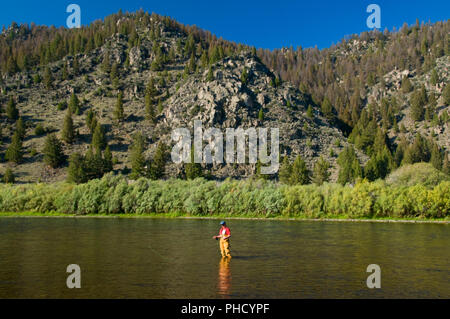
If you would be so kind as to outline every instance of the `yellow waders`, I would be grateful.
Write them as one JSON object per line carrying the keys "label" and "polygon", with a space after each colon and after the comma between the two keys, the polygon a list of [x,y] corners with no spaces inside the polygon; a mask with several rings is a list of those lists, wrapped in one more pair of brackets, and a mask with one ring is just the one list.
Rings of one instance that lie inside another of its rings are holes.
{"label": "yellow waders", "polygon": [[231,258],[230,250],[230,246],[229,239],[220,239],[220,248],[222,257],[227,257]]}

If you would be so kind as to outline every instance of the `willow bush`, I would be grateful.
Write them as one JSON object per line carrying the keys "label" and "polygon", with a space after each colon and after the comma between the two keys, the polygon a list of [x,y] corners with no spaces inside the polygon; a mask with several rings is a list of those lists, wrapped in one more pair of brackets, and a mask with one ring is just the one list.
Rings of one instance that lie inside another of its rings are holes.
{"label": "willow bush", "polygon": [[175,213],[194,216],[212,216],[217,215],[263,217],[298,217],[313,218],[336,217],[361,218],[404,218],[408,217],[429,218],[442,218],[449,217],[450,203],[450,181],[442,181],[435,186],[420,184],[411,186],[387,184],[383,181],[369,182],[364,180],[357,182],[354,186],[326,183],[320,186],[314,185],[297,185],[289,186],[261,179],[237,180],[228,179],[222,182],[210,181],[200,178],[188,181],[172,179],[164,181],[160,180],[155,181],[143,178],[131,182],[121,175],[108,174],[101,179],[92,180],[85,184],[76,185],[67,183],[12,185],[0,184],[0,212],[37,212],[41,213],[54,212],[82,215],[89,214],[164,214]]}

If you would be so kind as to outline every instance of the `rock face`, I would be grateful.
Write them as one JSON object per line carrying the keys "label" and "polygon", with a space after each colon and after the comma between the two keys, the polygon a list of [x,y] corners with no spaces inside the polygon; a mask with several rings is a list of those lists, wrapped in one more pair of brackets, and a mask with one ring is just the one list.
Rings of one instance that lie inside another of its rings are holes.
{"label": "rock face", "polygon": [[129,56],[129,61],[130,65],[134,71],[140,71],[142,67],[144,62],[148,57],[148,53],[146,49],[142,47],[134,47],[130,49]]}
{"label": "rock face", "polygon": [[[342,147],[346,145],[345,139],[339,130],[332,127],[319,113],[316,106],[315,111],[315,116],[311,119],[306,116],[308,105],[314,104],[311,100],[286,82],[275,88],[269,85],[274,75],[256,58],[247,52],[234,57],[226,58],[212,66],[214,76],[214,80],[207,81],[208,70],[190,77],[168,101],[161,124],[156,127],[162,131],[166,131],[176,128],[188,128],[193,135],[194,120],[202,121],[203,128],[218,128],[225,136],[226,128],[278,128],[280,136],[280,152],[293,158],[299,154],[312,166],[317,157],[322,156],[335,165],[335,158],[329,156],[331,148],[338,154],[337,140]],[[237,178],[250,176],[254,173],[255,165],[249,165],[238,168],[232,168],[236,165],[223,164],[212,167],[212,172],[216,177],[223,178],[230,176]],[[249,74],[248,83],[242,84],[240,77],[245,68]],[[259,119],[259,110],[263,110],[263,120]]]}

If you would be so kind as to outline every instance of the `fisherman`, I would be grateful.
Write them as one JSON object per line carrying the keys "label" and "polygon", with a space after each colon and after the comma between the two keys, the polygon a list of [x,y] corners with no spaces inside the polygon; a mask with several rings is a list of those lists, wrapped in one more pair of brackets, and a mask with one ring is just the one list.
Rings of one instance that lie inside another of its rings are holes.
{"label": "fisherman", "polygon": [[231,237],[230,229],[226,226],[226,222],[221,220],[220,225],[222,226],[219,232],[219,236],[213,236],[213,239],[220,239],[220,246],[221,254],[223,258],[231,258],[229,238]]}

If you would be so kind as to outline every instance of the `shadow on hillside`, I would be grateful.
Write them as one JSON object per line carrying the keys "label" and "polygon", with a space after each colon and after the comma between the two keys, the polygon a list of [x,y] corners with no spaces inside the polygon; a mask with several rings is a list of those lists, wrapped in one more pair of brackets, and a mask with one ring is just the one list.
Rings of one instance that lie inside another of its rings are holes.
{"label": "shadow on hillside", "polygon": [[35,123],[40,123],[44,122],[44,120],[35,118],[28,115],[23,115],[21,116],[23,120],[26,124],[28,122]]}
{"label": "shadow on hillside", "polygon": [[144,120],[146,118],[142,116],[137,116],[133,114],[131,115],[129,115],[125,120],[125,122],[139,122]]}
{"label": "shadow on hillside", "polygon": [[37,154],[33,156],[32,157],[29,153],[24,156],[22,164],[28,163],[31,164],[36,163],[43,162],[43,158],[44,158],[43,154]]}
{"label": "shadow on hillside", "polygon": [[111,124],[102,124],[102,125],[104,129],[105,133],[111,132],[113,125]]}
{"label": "shadow on hillside", "polygon": [[442,110],[447,108],[449,106],[443,105],[440,106],[436,108],[436,113],[438,113]]}
{"label": "shadow on hillside", "polygon": [[165,69],[169,71],[182,71],[184,70],[184,66],[180,65],[181,66],[176,65],[178,66],[165,66]]}
{"label": "shadow on hillside", "polygon": [[111,151],[114,152],[128,152],[128,144],[118,143],[114,144],[110,144],[109,146]]}
{"label": "shadow on hillside", "polygon": [[91,134],[85,134],[81,133],[77,135],[78,144],[79,143],[85,143],[89,144],[91,141]]}

